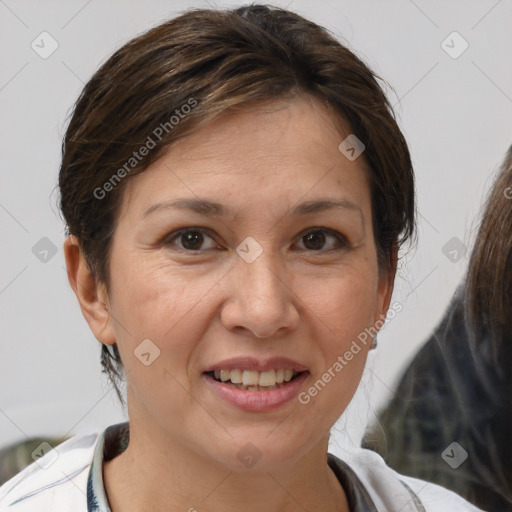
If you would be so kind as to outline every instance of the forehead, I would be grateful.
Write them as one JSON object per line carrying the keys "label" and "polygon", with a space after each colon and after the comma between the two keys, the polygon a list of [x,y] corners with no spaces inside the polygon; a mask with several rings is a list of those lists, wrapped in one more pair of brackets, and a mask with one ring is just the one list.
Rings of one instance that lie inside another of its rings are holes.
{"label": "forehead", "polygon": [[352,132],[348,122],[327,109],[317,100],[307,97],[298,97],[291,100],[282,100],[242,106],[221,115],[213,121],[173,144],[163,156],[142,173],[130,179],[124,196],[123,209],[137,210],[138,217],[156,202],[178,197],[216,196],[219,201],[230,199],[235,206],[266,204],[273,209],[279,203],[290,205],[302,197],[318,195],[324,197],[328,194],[348,201],[363,202],[369,198],[368,174],[363,155],[353,161],[346,158],[337,147]]}
{"label": "forehead", "polygon": [[194,133],[191,137],[176,142],[172,148],[174,158],[192,161],[213,158],[236,162],[240,169],[249,168],[258,162],[255,157],[268,162],[275,160],[303,160],[309,163],[319,163],[334,157],[336,161],[340,155],[338,148],[341,141],[352,132],[348,122],[310,96],[300,96],[292,99],[267,101],[263,103],[247,104],[231,109]]}

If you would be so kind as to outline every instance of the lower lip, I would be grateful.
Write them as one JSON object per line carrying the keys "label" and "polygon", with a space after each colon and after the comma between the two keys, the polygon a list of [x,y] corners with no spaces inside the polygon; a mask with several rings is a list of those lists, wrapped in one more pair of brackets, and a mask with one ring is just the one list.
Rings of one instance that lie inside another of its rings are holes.
{"label": "lower lip", "polygon": [[202,377],[218,396],[229,403],[243,410],[253,412],[261,412],[276,409],[282,406],[293,399],[298,395],[303,382],[307,379],[309,372],[306,371],[282,387],[273,390],[263,391],[252,391],[240,389],[225,383],[217,381],[205,373]]}

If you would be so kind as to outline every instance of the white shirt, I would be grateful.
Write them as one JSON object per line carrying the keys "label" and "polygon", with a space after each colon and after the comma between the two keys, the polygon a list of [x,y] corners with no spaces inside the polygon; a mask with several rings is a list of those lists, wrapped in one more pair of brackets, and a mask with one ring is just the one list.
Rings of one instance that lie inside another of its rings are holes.
{"label": "white shirt", "polygon": [[[123,423],[109,427],[99,434],[81,435],[75,436],[51,450],[0,487],[0,511],[16,512],[110,512],[102,477],[103,461],[111,459],[126,449],[129,439],[129,423]],[[454,493],[434,484],[400,475],[386,465],[380,456],[370,450],[356,449],[343,456],[342,460],[328,453],[328,462],[346,492],[351,512],[477,512],[482,511],[470,504]]]}

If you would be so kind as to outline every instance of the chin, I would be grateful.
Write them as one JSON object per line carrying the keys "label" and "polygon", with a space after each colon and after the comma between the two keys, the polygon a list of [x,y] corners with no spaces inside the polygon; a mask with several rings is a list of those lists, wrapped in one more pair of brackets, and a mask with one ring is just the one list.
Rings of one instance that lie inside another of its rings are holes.
{"label": "chin", "polygon": [[293,465],[301,457],[308,451],[306,446],[300,447],[299,440],[295,441],[289,436],[280,436],[277,432],[278,426],[272,434],[272,429],[265,428],[259,429],[253,427],[246,430],[240,429],[229,442],[225,449],[216,451],[214,458],[232,472],[237,472],[249,470],[256,471],[269,471]]}

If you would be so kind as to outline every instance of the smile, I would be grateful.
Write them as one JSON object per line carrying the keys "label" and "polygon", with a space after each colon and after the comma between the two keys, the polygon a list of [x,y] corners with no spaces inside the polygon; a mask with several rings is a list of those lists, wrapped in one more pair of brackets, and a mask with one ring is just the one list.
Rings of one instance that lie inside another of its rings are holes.
{"label": "smile", "polygon": [[240,389],[244,389],[252,391],[262,391],[275,389],[290,381],[300,373],[290,369],[282,369],[265,371],[259,372],[255,370],[250,370],[234,369],[232,370],[214,370],[213,375],[214,379],[220,382],[225,382],[234,386]]}
{"label": "smile", "polygon": [[299,393],[302,385],[309,375],[309,371],[298,372],[293,370],[272,370],[260,372],[252,370],[218,370],[203,373],[203,379],[218,398],[240,409],[250,412],[262,412],[278,408],[293,400]]}

